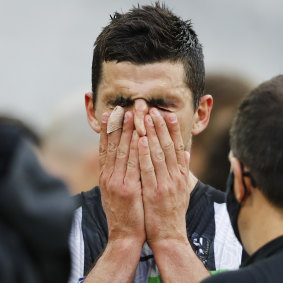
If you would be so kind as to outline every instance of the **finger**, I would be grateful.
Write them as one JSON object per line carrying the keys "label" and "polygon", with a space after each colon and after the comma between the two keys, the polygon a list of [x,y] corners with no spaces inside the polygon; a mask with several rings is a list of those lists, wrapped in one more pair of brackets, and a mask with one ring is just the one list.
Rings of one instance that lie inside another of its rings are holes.
{"label": "finger", "polygon": [[[169,173],[174,175],[177,172],[178,168],[177,160],[173,141],[172,140],[166,125],[165,121],[159,112],[156,108],[152,108],[151,110],[150,108],[150,114],[152,119],[154,123],[156,133],[162,149],[165,155],[166,163]],[[150,119],[148,116],[148,120]]]}
{"label": "finger", "polygon": [[145,136],[146,134],[146,130],[144,124],[144,118],[145,116],[148,112],[148,107],[144,99],[138,99],[136,100],[135,101],[134,108],[135,112],[134,119],[135,128],[139,136]]}
{"label": "finger", "polygon": [[[169,175],[165,155],[162,148],[161,147],[160,142],[157,137],[153,122],[150,115],[146,115],[145,120],[146,127],[150,153],[151,159],[155,170],[155,174],[158,180],[157,182],[160,183],[165,180],[166,180]],[[173,169],[176,171],[177,169],[178,168]],[[176,166],[177,168],[177,162],[176,164],[175,168]]]}
{"label": "finger", "polygon": [[115,166],[115,174],[117,174],[124,177],[126,172],[126,168],[127,166],[130,148],[130,145],[133,133],[133,113],[129,111],[125,113],[125,116],[123,124],[123,128],[121,137],[119,145],[117,151]]}
{"label": "finger", "polygon": [[157,187],[157,183],[153,164],[151,159],[150,152],[148,144],[148,140],[146,136],[141,138],[140,138],[138,142],[138,147],[139,163],[140,167],[141,177],[143,188],[148,188],[152,190],[153,189]]}
{"label": "finger", "polygon": [[104,169],[106,178],[109,178],[112,174],[114,170],[118,146],[119,145],[122,131],[122,129],[118,129],[115,131],[108,134],[108,136],[107,151],[105,164]]}
{"label": "finger", "polygon": [[140,181],[140,171],[139,160],[138,147],[138,143],[139,137],[136,131],[134,129],[130,146],[129,158],[128,159],[126,173],[125,178],[124,180],[125,184],[130,183],[135,183],[138,181]]}
{"label": "finger", "polygon": [[102,114],[101,125],[100,141],[99,146],[99,159],[100,175],[105,165],[106,157],[107,153],[107,149],[108,139],[106,131],[107,131],[107,122],[110,115],[108,112]]}
{"label": "finger", "polygon": [[169,113],[165,118],[168,130],[173,141],[174,145],[177,162],[180,166],[184,168],[186,167],[184,151],[184,145],[177,117],[175,113]]}

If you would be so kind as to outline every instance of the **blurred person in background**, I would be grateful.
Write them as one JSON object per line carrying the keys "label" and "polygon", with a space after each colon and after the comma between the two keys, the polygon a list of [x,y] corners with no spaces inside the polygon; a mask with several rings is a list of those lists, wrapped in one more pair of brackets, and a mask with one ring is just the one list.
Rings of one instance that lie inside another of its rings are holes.
{"label": "blurred person in background", "polygon": [[70,189],[72,194],[76,194],[91,189],[98,184],[99,172],[98,165],[99,167],[98,155],[99,135],[94,133],[88,126],[82,97],[79,95],[74,95],[64,99],[56,108],[53,112],[47,124],[42,136],[42,148],[45,166],[49,172],[63,180]]}
{"label": "blurred person in background", "polygon": [[0,276],[1,282],[18,283],[67,282],[70,270],[70,256],[68,246],[68,239],[71,226],[73,205],[66,187],[61,181],[50,176],[42,169],[37,159],[36,153],[39,143],[39,139],[35,132],[23,123],[15,119],[3,116],[0,120],[0,237]]}
{"label": "blurred person in background", "polygon": [[283,257],[283,142],[283,75],[280,75],[256,87],[242,102],[233,122],[230,134],[231,151],[229,157],[231,164],[231,171],[227,183],[227,208],[235,234],[250,256],[249,258],[238,271],[226,272],[207,279],[203,283],[225,282],[236,283],[240,282],[245,283],[278,283],[283,281],[283,271],[282,267]]}
{"label": "blurred person in background", "polygon": [[21,131],[22,136],[26,138],[29,142],[31,146],[35,149],[35,148],[39,149],[41,146],[41,138],[39,134],[30,126],[26,123],[18,119],[11,116],[7,115],[0,114],[0,125],[11,126],[11,128],[19,129],[18,130],[20,133]]}
{"label": "blurred person in background", "polygon": [[229,173],[230,165],[229,161],[227,157],[229,152],[229,131],[233,117],[242,99],[248,94],[252,87],[250,82],[246,79],[235,75],[210,73],[206,76],[205,85],[205,93],[210,93],[213,97],[213,108],[211,114],[210,121],[207,129],[198,135],[193,137],[191,152],[191,171],[203,182],[223,191],[225,190],[226,181],[226,177]]}

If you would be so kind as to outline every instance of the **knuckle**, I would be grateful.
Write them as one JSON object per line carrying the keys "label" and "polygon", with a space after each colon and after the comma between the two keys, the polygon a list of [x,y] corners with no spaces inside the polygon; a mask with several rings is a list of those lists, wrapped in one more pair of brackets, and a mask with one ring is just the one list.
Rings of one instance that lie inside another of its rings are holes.
{"label": "knuckle", "polygon": [[164,161],[165,160],[165,156],[163,151],[159,150],[158,150],[154,152],[153,157],[155,161],[160,162]]}
{"label": "knuckle", "polygon": [[170,151],[174,150],[174,145],[172,141],[171,141],[169,142],[168,142],[163,145],[163,149],[166,151]]}
{"label": "knuckle", "polygon": [[109,153],[112,153],[117,151],[117,144],[113,142],[109,142],[108,145],[107,149]]}
{"label": "knuckle", "polygon": [[135,161],[133,160],[128,160],[127,167],[127,168],[131,170],[132,169],[136,169],[137,167],[137,165]]}
{"label": "knuckle", "polygon": [[158,188],[157,187],[154,191],[153,198],[153,200],[157,202],[158,201],[159,201],[162,196],[163,195],[161,190]]}
{"label": "knuckle", "polygon": [[120,147],[118,147],[117,150],[117,158],[126,158],[127,156],[127,154],[126,150]]}
{"label": "knuckle", "polygon": [[162,119],[161,119],[156,123],[158,123],[158,127],[159,126],[161,130],[163,130],[167,129],[167,127],[166,122]]}
{"label": "knuckle", "polygon": [[151,165],[147,165],[149,166],[143,166],[143,168],[141,168],[141,171],[146,174],[149,175],[154,175],[154,167]]}
{"label": "knuckle", "polygon": [[143,152],[139,152],[139,154],[143,159],[144,160],[149,160],[150,158],[150,152],[147,150]]}
{"label": "knuckle", "polygon": [[99,161],[100,171],[105,164],[105,158],[100,156],[99,157]]}
{"label": "knuckle", "polygon": [[172,183],[172,187],[176,187],[179,191],[182,191],[185,187],[186,183],[182,175],[178,174],[177,175],[174,180],[174,186]]}
{"label": "knuckle", "polygon": [[99,152],[99,158],[100,162],[103,162],[105,160],[106,156],[106,151],[102,152]]}
{"label": "knuckle", "polygon": [[116,191],[115,188],[119,187],[121,182],[120,181],[118,178],[112,176],[112,177],[109,181],[108,186],[109,190],[114,191]]}
{"label": "knuckle", "polygon": [[183,182],[183,181],[180,175],[178,173],[175,180],[175,182],[177,185],[178,188]]}
{"label": "knuckle", "polygon": [[125,200],[130,199],[132,195],[130,191],[124,186],[120,189],[122,190],[119,190],[119,194],[121,198],[121,199]]}
{"label": "knuckle", "polygon": [[106,147],[104,145],[100,144],[99,147],[99,154],[101,154],[101,155],[106,153]]}
{"label": "knuckle", "polygon": [[184,150],[184,144],[183,143],[179,143],[175,146],[175,150],[178,152],[183,152]]}
{"label": "knuckle", "polygon": [[179,170],[181,174],[186,176],[187,172],[187,168],[186,167],[181,165],[180,163],[179,166]]}

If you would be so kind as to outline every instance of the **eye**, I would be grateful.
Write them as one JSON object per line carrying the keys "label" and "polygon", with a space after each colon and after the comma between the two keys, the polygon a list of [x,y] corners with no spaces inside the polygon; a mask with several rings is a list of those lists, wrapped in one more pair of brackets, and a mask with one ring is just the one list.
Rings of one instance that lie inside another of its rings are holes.
{"label": "eye", "polygon": [[173,106],[162,106],[156,105],[158,106],[153,106],[155,107],[161,111],[170,112],[174,112],[174,110]]}
{"label": "eye", "polygon": [[170,110],[166,108],[161,106],[157,106],[155,107],[162,111],[168,111]]}
{"label": "eye", "polygon": [[122,107],[126,107],[130,104],[126,101],[121,101],[123,102],[117,103],[116,107],[118,105]]}

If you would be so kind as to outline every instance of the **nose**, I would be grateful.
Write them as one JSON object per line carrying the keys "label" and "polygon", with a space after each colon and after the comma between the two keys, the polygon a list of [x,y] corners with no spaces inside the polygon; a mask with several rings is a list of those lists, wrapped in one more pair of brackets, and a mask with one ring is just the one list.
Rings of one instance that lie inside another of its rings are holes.
{"label": "nose", "polygon": [[136,99],[134,102],[133,113],[134,111],[134,122],[135,128],[139,136],[144,136],[146,135],[146,131],[144,123],[144,118],[146,114],[147,114],[149,110],[147,102],[143,99]]}

